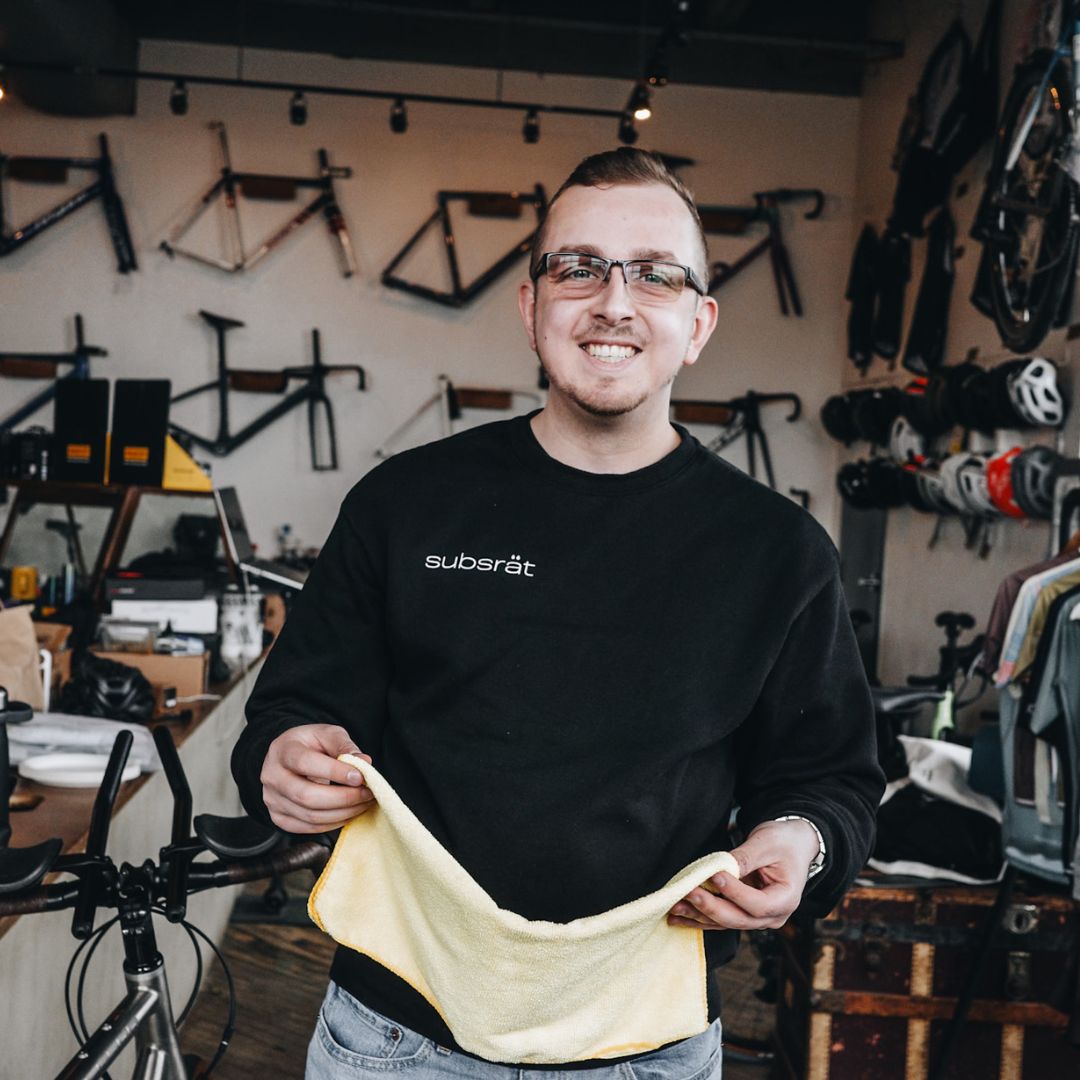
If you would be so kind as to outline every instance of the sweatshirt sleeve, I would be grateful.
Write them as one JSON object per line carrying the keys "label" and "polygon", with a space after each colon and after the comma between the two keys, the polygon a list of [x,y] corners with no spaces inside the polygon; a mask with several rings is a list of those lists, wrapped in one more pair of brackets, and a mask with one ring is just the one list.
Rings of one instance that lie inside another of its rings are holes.
{"label": "sweatshirt sleeve", "polygon": [[884,777],[878,764],[872,703],[834,560],[827,580],[794,619],[756,705],[738,733],[736,747],[738,826],[744,836],[759,824],[785,814],[796,814],[811,820],[820,829],[826,848],[825,869],[808,882],[799,911],[820,918],[835,906],[863,866],[872,848],[878,803],[884,788]]}
{"label": "sweatshirt sleeve", "polygon": [[307,724],[331,724],[345,727],[361,750],[376,755],[384,720],[387,677],[387,652],[384,634],[384,584],[370,536],[361,536],[360,487],[349,495],[305,585],[292,604],[284,626],[267,657],[246,706],[247,723],[234,748],[230,765],[246,811],[261,821],[270,821],[262,799],[260,773],[270,742],[289,728]]}

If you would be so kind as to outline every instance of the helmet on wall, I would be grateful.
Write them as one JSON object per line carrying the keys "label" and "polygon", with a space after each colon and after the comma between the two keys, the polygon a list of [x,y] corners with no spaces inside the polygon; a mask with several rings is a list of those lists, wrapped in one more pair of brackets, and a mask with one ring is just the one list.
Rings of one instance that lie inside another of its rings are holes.
{"label": "helmet on wall", "polygon": [[1052,362],[1044,358],[1034,358],[1022,364],[1008,376],[1008,392],[1016,415],[1027,424],[1037,426],[1059,427],[1064,420],[1065,409],[1063,399],[1057,384],[1057,369]]}
{"label": "helmet on wall", "polygon": [[1028,516],[1048,519],[1052,517],[1054,485],[1057,470],[1062,460],[1060,455],[1048,447],[1036,445],[1023,450],[1012,460],[1011,471],[1014,499]]}
{"label": "helmet on wall", "polygon": [[967,514],[976,512],[965,496],[961,487],[960,478],[961,470],[973,466],[982,469],[981,459],[967,452],[962,452],[950,455],[941,463],[940,476],[944,496],[956,512]]}
{"label": "helmet on wall", "polygon": [[956,514],[955,508],[946,496],[940,472],[937,468],[923,468],[918,471],[917,478],[920,494],[925,505],[933,512],[940,514]]}
{"label": "helmet on wall", "polygon": [[892,423],[889,438],[889,452],[894,461],[902,465],[909,463],[919,464],[924,460],[926,447],[924,438],[904,416],[898,416]]}
{"label": "helmet on wall", "polygon": [[987,463],[986,469],[988,493],[993,504],[1001,513],[1014,518],[1024,518],[1028,516],[1014,497],[1012,474],[1012,463],[1022,451],[1021,447],[1015,446],[1006,451],[992,456]]}
{"label": "helmet on wall", "polygon": [[1000,517],[1000,512],[990,498],[986,472],[987,459],[979,455],[969,455],[968,460],[960,465],[957,475],[961,495],[972,513],[990,519]]}

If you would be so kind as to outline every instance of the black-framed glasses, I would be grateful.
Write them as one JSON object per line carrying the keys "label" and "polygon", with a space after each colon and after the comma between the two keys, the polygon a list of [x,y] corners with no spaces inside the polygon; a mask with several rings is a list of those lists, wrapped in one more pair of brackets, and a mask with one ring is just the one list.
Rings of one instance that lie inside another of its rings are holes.
{"label": "black-framed glasses", "polygon": [[543,275],[560,296],[576,299],[589,298],[599,293],[609,279],[613,267],[620,267],[628,290],[634,298],[648,302],[667,302],[676,300],[687,286],[700,295],[705,295],[708,290],[689,266],[646,259],[616,260],[579,252],[549,252],[541,255],[530,275],[535,282]]}

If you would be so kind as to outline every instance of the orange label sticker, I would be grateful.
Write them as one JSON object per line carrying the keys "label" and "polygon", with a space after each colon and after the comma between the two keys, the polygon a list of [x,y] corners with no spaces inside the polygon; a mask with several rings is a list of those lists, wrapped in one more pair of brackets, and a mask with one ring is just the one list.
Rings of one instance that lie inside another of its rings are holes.
{"label": "orange label sticker", "polygon": [[89,462],[91,458],[91,446],[88,444],[67,444],[66,449],[66,458],[68,462]]}
{"label": "orange label sticker", "polygon": [[131,465],[148,465],[150,453],[148,447],[142,446],[125,446],[122,452],[122,456],[124,464]]}

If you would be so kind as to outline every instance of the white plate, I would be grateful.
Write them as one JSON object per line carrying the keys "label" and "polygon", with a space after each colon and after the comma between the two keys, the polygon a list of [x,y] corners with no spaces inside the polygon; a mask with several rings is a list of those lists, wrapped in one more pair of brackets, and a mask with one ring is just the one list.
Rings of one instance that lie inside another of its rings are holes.
{"label": "white plate", "polygon": [[[27,758],[18,767],[19,775],[29,780],[52,786],[72,788],[98,787],[104,776],[109,756],[84,753],[48,753]],[[130,761],[124,768],[121,779],[125,781],[136,778],[140,772],[139,764]]]}

